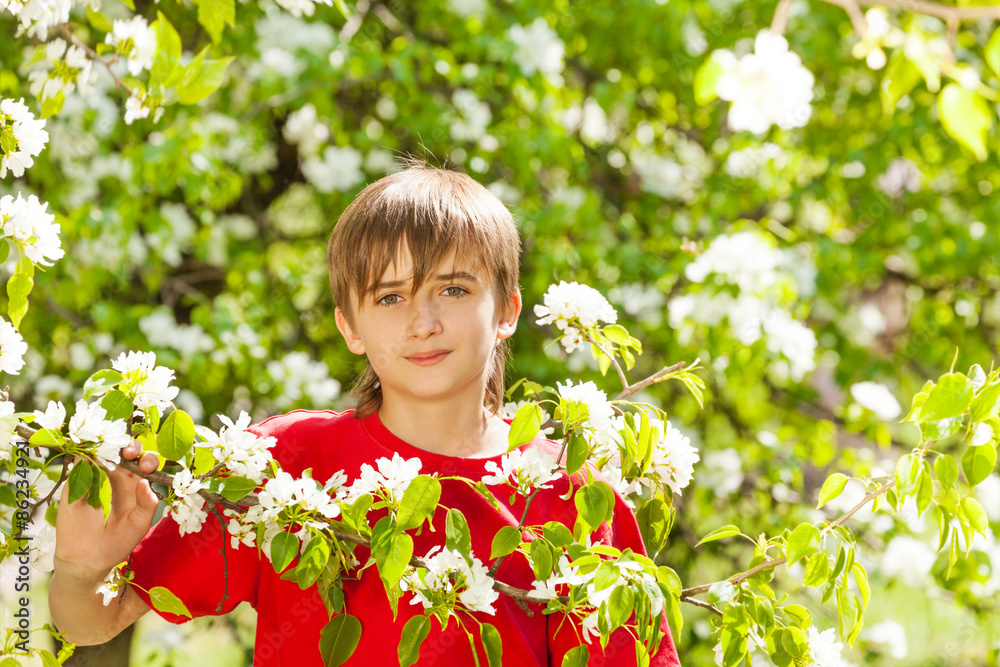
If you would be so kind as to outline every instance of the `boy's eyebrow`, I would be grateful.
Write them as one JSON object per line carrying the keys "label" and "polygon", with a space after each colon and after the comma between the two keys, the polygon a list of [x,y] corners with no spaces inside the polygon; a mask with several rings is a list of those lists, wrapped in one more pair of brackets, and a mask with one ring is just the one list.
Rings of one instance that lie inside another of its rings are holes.
{"label": "boy's eyebrow", "polygon": [[[462,271],[448,274],[443,274],[436,277],[437,281],[465,280],[474,284],[479,284],[480,282],[478,278],[472,274],[467,272]],[[387,289],[394,289],[408,286],[411,281],[396,280],[398,281],[379,282],[375,288],[376,290]]]}

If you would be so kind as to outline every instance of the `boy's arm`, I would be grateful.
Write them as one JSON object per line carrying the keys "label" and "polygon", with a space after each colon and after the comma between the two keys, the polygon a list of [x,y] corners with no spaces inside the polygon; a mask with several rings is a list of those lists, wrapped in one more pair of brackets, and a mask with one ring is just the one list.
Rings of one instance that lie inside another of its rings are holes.
{"label": "boy's arm", "polygon": [[[107,472],[112,492],[111,509],[106,521],[102,510],[91,507],[83,500],[68,504],[68,484],[63,487],[57,516],[54,572],[49,591],[49,605],[54,624],[70,642],[87,645],[108,641],[150,609],[134,592],[105,606],[97,590],[103,580],[117,564],[125,560],[149,530],[158,501],[149,486],[149,482],[119,467]],[[154,455],[148,454],[141,459],[140,469],[147,473],[156,470],[157,462]],[[139,443],[133,440],[121,453],[126,459],[135,459],[141,451]]]}

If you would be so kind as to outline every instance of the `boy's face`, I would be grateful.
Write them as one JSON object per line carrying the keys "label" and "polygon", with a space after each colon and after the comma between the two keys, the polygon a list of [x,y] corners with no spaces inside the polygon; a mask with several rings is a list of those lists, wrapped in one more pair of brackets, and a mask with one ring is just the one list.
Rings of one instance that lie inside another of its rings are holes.
{"label": "boy's face", "polygon": [[481,400],[492,365],[490,361],[495,346],[514,332],[521,305],[520,294],[512,294],[500,305],[488,275],[473,262],[450,253],[415,293],[412,288],[412,257],[405,250],[382,276],[378,288],[361,303],[352,294],[353,327],[338,307],[335,313],[337,325],[352,352],[366,355],[381,383],[384,400],[417,400],[452,399],[467,391]]}

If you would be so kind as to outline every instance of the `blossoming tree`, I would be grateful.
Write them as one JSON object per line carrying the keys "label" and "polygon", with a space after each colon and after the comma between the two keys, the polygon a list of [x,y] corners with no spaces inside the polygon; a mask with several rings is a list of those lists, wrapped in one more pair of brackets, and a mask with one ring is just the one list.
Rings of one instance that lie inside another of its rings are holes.
{"label": "blossoming tree", "polygon": [[[200,0],[193,5],[0,0],[0,20],[11,37],[0,44],[0,204],[8,302],[0,328],[0,369],[9,385],[0,407],[0,553],[6,562],[30,534],[35,571],[50,570],[56,493],[67,484],[71,501],[109,507],[108,468],[138,469],[119,454],[133,436],[163,460],[150,479],[183,533],[197,533],[211,512],[226,524],[230,549],[254,549],[302,587],[317,586],[332,616],[320,647],[332,665],[349,657],[361,627],[344,609],[337,582],[369,553],[391,600],[420,606],[399,647],[400,665],[414,663],[431,623],[459,623],[498,665],[504,649],[496,630],[466,612],[490,612],[501,594],[578,617],[586,633],[606,639],[616,627],[630,626],[641,657],[658,646],[660,613],[666,613],[686,663],[828,665],[906,657],[905,620],[869,604],[905,605],[896,581],[943,591],[929,613],[964,639],[971,660],[985,660],[998,592],[1000,480],[995,471],[1000,430],[998,200],[996,104],[1000,99],[1000,6],[922,2],[821,2],[747,6],[730,2],[492,8],[486,1],[314,3],[307,0],[244,4]],[[331,219],[369,179],[395,168],[395,152],[437,154],[484,180],[516,213],[526,243],[523,291],[539,305],[514,346],[521,381],[510,388],[511,451],[480,481],[422,475],[419,459],[382,459],[355,478],[293,478],[270,458],[272,442],[247,432],[251,420],[293,407],[341,407],[340,383],[353,375],[332,322],[322,249]],[[563,470],[574,476],[575,524],[525,525],[494,535],[491,554],[472,554],[464,516],[437,506],[441,484],[468,484],[488,499],[515,493],[530,501]],[[615,550],[588,539],[610,513],[612,486],[632,503],[649,556]],[[414,553],[411,533],[446,512],[446,545],[429,553]],[[528,591],[496,578],[500,561],[526,558],[537,579]],[[67,657],[4,626],[2,653]],[[516,449],[541,431],[561,445],[552,459]],[[128,568],[114,568],[102,589],[108,604],[128,581]],[[167,589],[152,589],[155,607],[183,615],[184,605]],[[920,650],[949,661],[959,658],[927,643]],[[586,664],[583,644],[566,664]],[[388,521],[369,524],[370,511],[385,511]]]}

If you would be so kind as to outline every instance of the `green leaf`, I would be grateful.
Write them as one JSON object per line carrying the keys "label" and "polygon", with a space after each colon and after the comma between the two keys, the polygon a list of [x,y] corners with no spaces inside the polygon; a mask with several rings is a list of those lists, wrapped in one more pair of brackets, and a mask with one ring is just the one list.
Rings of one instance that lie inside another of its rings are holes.
{"label": "green leaf", "polygon": [[921,408],[919,421],[936,421],[958,416],[964,412],[969,406],[974,393],[972,385],[962,373],[950,373],[941,377],[936,385],[931,389],[927,398]]}
{"label": "green leaf", "polygon": [[803,523],[794,530],[789,537],[786,549],[786,557],[789,566],[803,557],[815,552],[819,543],[819,531],[813,524]]}
{"label": "green leaf", "polygon": [[64,443],[65,439],[60,432],[50,429],[38,429],[29,440],[29,444],[35,446],[58,446]]}
{"label": "green leaf", "polygon": [[75,464],[68,477],[68,486],[69,490],[68,501],[72,503],[79,499],[84,497],[90,490],[92,485],[94,473],[92,465],[86,461],[80,460]]}
{"label": "green leaf", "polygon": [[591,532],[596,531],[607,518],[612,508],[608,505],[607,495],[599,486],[604,482],[597,482],[579,488],[574,496],[574,502],[580,516],[590,528]]}
{"label": "green leaf", "polygon": [[985,536],[989,528],[989,523],[988,516],[980,502],[973,497],[969,496],[962,499],[960,503],[961,510],[973,530]]}
{"label": "green leaf", "polygon": [[970,487],[974,487],[986,479],[993,470],[996,464],[997,453],[992,444],[987,444],[967,448],[962,457],[962,469]]}
{"label": "green leaf", "polygon": [[446,517],[446,548],[459,551],[461,553],[471,553],[471,537],[468,525],[464,516],[460,510],[453,508],[448,510]]}
{"label": "green leaf", "polygon": [[590,447],[585,437],[574,431],[569,437],[567,448],[567,456],[566,466],[568,474],[573,474],[581,468],[586,461],[590,454]]}
{"label": "green leaf", "polygon": [[113,24],[109,18],[104,14],[93,9],[91,5],[88,5],[86,9],[86,16],[90,27],[105,32],[113,32]]}
{"label": "green leaf", "polygon": [[181,600],[167,588],[160,586],[155,586],[149,590],[149,594],[152,605],[156,610],[180,616],[191,618],[191,614]]}
{"label": "green leaf", "polygon": [[985,60],[988,65],[999,78],[1000,76],[1000,27],[991,36],[986,46],[984,53]]}
{"label": "green leaf", "polygon": [[1000,383],[999,381],[982,388],[972,401],[970,405],[970,419],[974,422],[979,422],[991,418],[997,417],[1000,412]]}
{"label": "green leaf", "polygon": [[85,381],[83,399],[88,400],[95,396],[99,396],[104,394],[116,386],[124,380],[124,376],[116,370],[110,369],[105,369],[95,373]]}
{"label": "green leaf", "polygon": [[440,482],[435,478],[424,475],[420,475],[412,480],[403,495],[397,515],[397,531],[412,529],[419,527],[424,521],[432,517],[440,498],[441,490]]}
{"label": "green leaf", "polygon": [[502,667],[502,643],[501,636],[496,627],[489,623],[482,623],[480,627],[481,640],[486,652],[489,667]]}
{"label": "green leaf", "polygon": [[122,419],[127,419],[134,412],[134,407],[132,399],[122,391],[116,389],[107,393],[101,402],[101,407],[105,409],[106,413],[106,419],[112,421]]}
{"label": "green leaf", "polygon": [[553,566],[553,556],[549,547],[544,540],[536,539],[530,543],[529,551],[531,556],[535,578],[541,581],[546,579],[551,575]]}
{"label": "green leaf", "polygon": [[670,507],[662,499],[654,497],[636,511],[636,519],[639,526],[641,535],[648,552],[652,557],[662,549],[665,544],[671,528],[671,518]]}
{"label": "green leaf", "polygon": [[824,552],[817,552],[810,557],[806,565],[804,576],[804,585],[811,587],[817,587],[827,583],[831,570],[829,562],[829,558]]}
{"label": "green leaf", "polygon": [[939,483],[945,491],[952,489],[958,478],[959,472],[958,464],[952,456],[945,454],[941,454],[935,459],[934,466],[934,473]]}
{"label": "green leaf", "polygon": [[979,161],[984,161],[987,156],[986,140],[993,121],[989,107],[983,97],[973,90],[969,90],[956,83],[949,83],[941,91],[938,98],[938,109],[942,125],[947,132],[962,145],[973,153]]}
{"label": "green leaf", "polygon": [[336,667],[343,664],[349,659],[356,649],[362,635],[362,625],[358,618],[350,614],[342,613],[333,617],[321,631],[319,645],[320,651],[325,667]]}
{"label": "green leaf", "polygon": [[490,559],[493,560],[499,557],[507,555],[511,553],[520,545],[522,536],[520,531],[516,527],[507,525],[502,527],[496,534],[492,542]]}
{"label": "green leaf", "polygon": [[387,548],[380,549],[376,554],[376,563],[378,567],[379,575],[387,589],[396,587],[409,562],[413,555],[413,541],[408,533],[400,533],[392,536],[388,541]]}
{"label": "green leaf", "polygon": [[587,667],[589,660],[589,651],[586,646],[581,645],[572,649],[565,654],[560,667]]}
{"label": "green leaf", "polygon": [[298,553],[300,544],[299,539],[296,535],[288,532],[283,531],[275,535],[270,547],[270,551],[271,559],[275,572],[280,573],[287,568]]}
{"label": "green leaf", "polygon": [[697,71],[694,81],[694,94],[696,103],[700,105],[708,104],[718,96],[717,90],[718,82],[725,73],[725,67],[713,54]]}
{"label": "green leaf", "polygon": [[399,645],[397,650],[400,667],[408,667],[418,661],[420,647],[428,635],[431,628],[431,619],[423,615],[413,616],[405,625],[401,634]]}
{"label": "green leaf", "polygon": [[[234,476],[223,479],[220,494],[228,500],[235,502],[239,501],[256,488],[257,484],[252,480],[245,477]],[[202,450],[208,448],[198,448]]]}
{"label": "green leaf", "polygon": [[895,470],[895,479],[898,492],[903,495],[908,494],[915,490],[919,480],[920,466],[920,462],[913,453],[900,458],[897,463]]}
{"label": "green leaf", "polygon": [[700,540],[696,545],[696,547],[706,543],[739,535],[741,534],[739,528],[733,525],[727,525],[712,531]]}
{"label": "green leaf", "polygon": [[218,43],[225,25],[235,26],[235,0],[194,0],[198,8],[198,21],[204,27],[211,37],[213,42]]}
{"label": "green leaf", "polygon": [[233,57],[228,57],[217,60],[207,60],[203,57],[207,51],[206,47],[184,68],[182,77],[176,88],[179,102],[186,105],[195,104],[206,98],[220,86],[225,76],[225,72]]}
{"label": "green leaf", "polygon": [[307,589],[317,581],[328,561],[331,553],[330,544],[325,537],[314,535],[304,549],[295,571],[297,583],[302,590]]}
{"label": "green leaf", "polygon": [[839,496],[845,487],[849,477],[840,473],[833,473],[824,483],[820,491],[817,509]]}
{"label": "green leaf", "polygon": [[157,21],[152,27],[156,30],[157,40],[157,46],[151,71],[150,84],[159,83],[165,85],[171,85],[179,76],[181,69],[178,65],[181,57],[182,47],[180,37],[176,30],[161,12],[157,12]]}
{"label": "green leaf", "polygon": [[8,309],[8,314],[11,321],[15,328],[19,327],[20,323],[28,309],[28,297],[32,290],[34,282],[30,276],[23,273],[15,273],[8,279],[7,286],[7,293],[9,298]]}
{"label": "green leaf", "polygon": [[181,462],[193,446],[195,433],[193,421],[189,415],[182,410],[174,410],[165,419],[156,438],[158,452],[168,459]]}
{"label": "green leaf", "polygon": [[558,547],[567,547],[575,542],[571,531],[563,524],[557,521],[550,521],[543,525],[543,534],[546,540]]}
{"label": "green leaf", "polygon": [[539,432],[545,413],[537,403],[527,403],[518,409],[511,423],[508,438],[508,453],[522,444],[530,442]]}
{"label": "green leaf", "polygon": [[62,110],[65,100],[65,94],[61,91],[53,97],[48,98],[41,103],[41,108],[40,119],[46,119],[56,115]]}
{"label": "green leaf", "polygon": [[635,595],[629,585],[623,585],[617,587],[612,593],[608,601],[608,609],[611,622],[613,626],[619,626],[625,623],[629,619],[633,612],[635,600]]}
{"label": "green leaf", "polygon": [[855,561],[852,567],[852,571],[859,590],[861,592],[862,608],[867,608],[871,595],[871,589],[867,573],[863,565]]}
{"label": "green leaf", "polygon": [[805,629],[811,625],[811,614],[805,607],[795,604],[791,604],[781,608],[782,611],[789,620],[798,627]]}
{"label": "green leaf", "polygon": [[880,93],[884,114],[888,116],[893,114],[899,101],[913,89],[920,80],[920,73],[913,63],[904,54],[902,50],[898,50],[890,59],[880,86]]}

